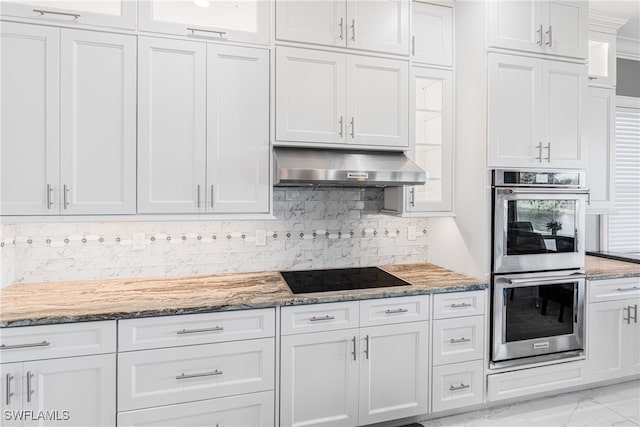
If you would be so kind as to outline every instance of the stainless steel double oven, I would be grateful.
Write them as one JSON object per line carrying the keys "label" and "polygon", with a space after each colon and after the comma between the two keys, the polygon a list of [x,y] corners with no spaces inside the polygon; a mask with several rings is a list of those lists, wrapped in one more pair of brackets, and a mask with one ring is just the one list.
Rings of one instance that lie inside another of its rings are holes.
{"label": "stainless steel double oven", "polygon": [[528,364],[566,358],[583,356],[584,328],[584,300],[585,286],[584,263],[585,208],[588,192],[584,187],[584,171],[533,171],[493,170],[492,297],[492,367],[496,368]]}

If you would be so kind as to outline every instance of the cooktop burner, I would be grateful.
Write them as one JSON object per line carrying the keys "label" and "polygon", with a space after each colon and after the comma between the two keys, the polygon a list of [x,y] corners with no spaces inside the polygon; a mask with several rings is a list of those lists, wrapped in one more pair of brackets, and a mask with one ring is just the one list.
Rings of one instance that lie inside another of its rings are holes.
{"label": "cooktop burner", "polygon": [[361,268],[354,268],[281,272],[282,275],[289,287],[294,294],[348,290],[352,290],[410,285],[410,284],[376,267],[365,267]]}

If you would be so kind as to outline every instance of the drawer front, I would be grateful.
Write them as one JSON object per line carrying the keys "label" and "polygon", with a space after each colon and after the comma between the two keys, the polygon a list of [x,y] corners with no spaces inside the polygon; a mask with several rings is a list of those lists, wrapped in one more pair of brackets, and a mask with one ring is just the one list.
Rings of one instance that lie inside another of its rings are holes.
{"label": "drawer front", "polygon": [[468,292],[460,292],[440,294],[434,295],[434,319],[450,318],[455,317],[478,315],[484,314],[485,310],[485,291],[470,291]]}
{"label": "drawer front", "polygon": [[24,327],[6,328],[0,329],[0,359],[3,363],[64,357],[78,356],[116,352],[116,321],[100,321]]}
{"label": "drawer front", "polygon": [[477,361],[467,362],[434,367],[433,370],[433,399],[432,406],[433,412],[443,411],[482,403],[483,399],[483,362],[479,360]]}
{"label": "drawer front", "polygon": [[356,300],[350,302],[346,302],[306,305],[286,307],[281,309],[281,334],[286,335],[302,333],[345,329],[350,328],[357,328],[359,325],[359,304]]}
{"label": "drawer front", "polygon": [[428,311],[429,303],[429,295],[392,298],[385,298],[360,301],[360,305],[359,309],[360,315],[360,327],[419,321],[428,320],[429,315]]}
{"label": "drawer front", "polygon": [[190,426],[261,427],[274,426],[274,391],[263,392],[201,401],[119,413],[117,425],[121,427],[147,426],[160,427]]}
{"label": "drawer front", "polygon": [[634,277],[630,278],[615,279],[601,280],[591,280],[587,281],[587,286],[590,303],[597,302],[640,297],[640,277]]}
{"label": "drawer front", "polygon": [[433,365],[438,365],[476,360],[483,358],[484,316],[473,316],[469,317],[435,320],[433,328]]}
{"label": "drawer front", "polygon": [[118,408],[123,411],[192,401],[260,391],[270,390],[274,388],[274,338],[252,340],[122,353],[118,355]]}
{"label": "drawer front", "polygon": [[119,351],[139,350],[238,340],[271,337],[275,336],[275,309],[266,309],[246,310],[199,314],[158,317],[123,320],[118,322],[119,342]]}

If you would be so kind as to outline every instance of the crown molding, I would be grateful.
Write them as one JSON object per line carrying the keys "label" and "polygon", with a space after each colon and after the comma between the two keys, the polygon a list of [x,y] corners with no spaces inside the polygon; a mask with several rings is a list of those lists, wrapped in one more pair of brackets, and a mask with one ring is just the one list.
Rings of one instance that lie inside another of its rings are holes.
{"label": "crown molding", "polygon": [[616,42],[616,57],[619,58],[640,61],[640,40],[633,39],[624,37],[617,37]]}
{"label": "crown molding", "polygon": [[627,19],[621,18],[604,11],[593,9],[589,9],[589,14],[588,18],[589,24],[589,30],[603,32],[612,34],[616,34],[618,29],[625,25],[628,21]]}

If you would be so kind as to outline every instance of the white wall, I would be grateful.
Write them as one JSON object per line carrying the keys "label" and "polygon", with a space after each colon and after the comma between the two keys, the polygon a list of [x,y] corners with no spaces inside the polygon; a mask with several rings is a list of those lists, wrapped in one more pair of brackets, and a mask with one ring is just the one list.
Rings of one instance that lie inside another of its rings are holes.
{"label": "white wall", "polygon": [[[426,228],[426,219],[403,219],[380,214],[382,203],[382,189],[294,189],[274,189],[274,220],[258,221],[90,222],[3,224],[0,251],[2,266],[1,284],[24,283],[134,277],[193,275],[221,273],[410,263],[427,261]],[[131,239],[134,232],[144,232],[148,243],[144,250],[132,250]],[[255,232],[258,228],[268,230],[267,246],[255,247]],[[416,241],[407,240],[407,225],[416,226],[419,232]]]}

